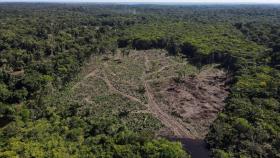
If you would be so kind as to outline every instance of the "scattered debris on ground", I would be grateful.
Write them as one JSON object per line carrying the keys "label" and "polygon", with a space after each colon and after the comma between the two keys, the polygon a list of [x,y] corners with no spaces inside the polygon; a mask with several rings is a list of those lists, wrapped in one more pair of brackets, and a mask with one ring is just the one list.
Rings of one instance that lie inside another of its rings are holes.
{"label": "scattered debris on ground", "polygon": [[228,94],[226,82],[227,81],[226,74],[224,71],[211,67],[204,70],[195,76],[188,76],[180,80],[180,82],[172,79],[158,83],[155,85],[153,93],[157,96],[156,98],[158,103],[164,111],[176,118],[186,129],[188,129],[191,135],[191,138],[196,138],[203,139],[208,132],[209,127],[216,118],[218,113],[223,109],[224,105],[224,101]]}
{"label": "scattered debris on ground", "polygon": [[[159,135],[181,138],[203,139],[207,133],[210,125],[216,118],[218,114],[224,107],[224,101],[228,94],[226,85],[227,77],[226,72],[215,67],[215,65],[203,67],[200,71],[194,66],[188,63],[185,59],[178,57],[168,56],[166,52],[162,50],[148,50],[144,51],[133,51],[123,56],[120,50],[117,54],[98,57],[93,58],[83,71],[83,79],[72,88],[76,90],[80,86],[89,84],[89,78],[94,78],[99,81],[95,83],[102,82],[107,86],[108,91],[103,93],[116,94],[121,97],[142,106],[143,107],[135,111],[129,109],[126,114],[151,115],[160,121],[165,126],[158,131]],[[90,94],[78,96],[85,96],[86,102],[94,104],[94,97]],[[184,70],[184,75],[178,76],[178,70]],[[87,91],[95,91],[93,89]],[[92,94],[98,94],[97,92]]]}

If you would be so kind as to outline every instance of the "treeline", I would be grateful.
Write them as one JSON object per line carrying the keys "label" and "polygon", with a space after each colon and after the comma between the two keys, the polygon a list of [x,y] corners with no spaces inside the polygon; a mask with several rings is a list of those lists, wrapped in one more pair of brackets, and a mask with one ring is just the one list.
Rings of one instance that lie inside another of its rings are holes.
{"label": "treeline", "polygon": [[[87,14],[80,13],[72,10],[74,8],[64,8],[64,10],[56,11],[54,7],[50,10],[30,5],[26,8],[19,5],[19,8],[13,9],[13,5],[9,8],[1,5],[2,16],[0,30],[0,55],[1,77],[0,88],[1,116],[6,117],[12,117],[13,113],[13,106],[10,104],[19,104],[27,100],[39,100],[41,93],[45,89],[60,89],[75,77],[84,61],[91,55],[95,53],[104,53],[116,48],[111,37],[115,33],[111,30],[115,27],[119,27],[120,23],[116,22],[111,26],[105,22],[109,20],[106,15],[91,16],[87,18]],[[125,25],[127,19],[123,18],[118,21],[123,21],[122,25]],[[60,15],[65,12],[66,15],[62,16]],[[18,12],[9,13],[14,10]],[[39,14],[34,14],[35,11]]]}
{"label": "treeline", "polygon": [[[120,39],[118,40],[118,44],[119,48],[125,48],[141,50],[156,49],[163,49],[167,50],[170,55],[177,55],[182,54],[186,56],[193,64],[198,65],[204,65],[212,63],[219,63],[223,65],[228,69],[235,70],[239,67],[241,66],[234,63],[237,63],[237,58],[225,52],[213,52],[209,54],[200,53],[198,52],[198,48],[190,43],[186,42],[185,43],[181,43],[173,38],[164,38],[155,40],[135,39]],[[239,63],[242,64],[244,63]]]}
{"label": "treeline", "polygon": [[[279,63],[277,55],[278,35],[276,26],[269,34],[265,34],[266,27],[262,25],[263,32],[258,32],[254,29],[247,28],[248,34],[245,33],[243,24],[240,28],[237,19],[230,28],[226,22],[220,25],[213,24],[211,20],[206,23],[195,23],[181,24],[177,25],[173,21],[172,26],[167,25],[151,24],[137,25],[127,29],[124,36],[120,37],[117,44],[121,47],[127,47],[137,49],[147,49],[156,48],[165,49],[172,54],[182,53],[192,59],[193,63],[198,64],[204,64],[216,62],[220,63],[234,75],[231,83],[230,94],[226,101],[226,105],[224,110],[219,116],[211,128],[211,130],[206,139],[212,152],[213,157],[218,158],[241,157],[279,157],[280,130],[279,126],[280,90],[279,70],[276,69]],[[251,16],[247,17],[248,21],[256,19],[257,22],[257,16],[253,16],[253,11]],[[251,27],[257,27],[259,31],[260,25],[253,23]],[[264,16],[272,12],[263,12]],[[272,22],[274,17],[272,17],[268,23]],[[220,30],[211,31],[215,28]]]}
{"label": "treeline", "polygon": [[154,138],[153,133],[137,133],[126,127],[114,117],[105,119],[101,118],[96,119],[94,116],[81,118],[76,112],[74,103],[59,100],[59,94],[64,92],[64,88],[76,77],[84,63],[90,56],[115,51],[117,47],[116,38],[118,30],[143,20],[142,17],[136,17],[119,13],[119,9],[113,6],[62,4],[0,4],[0,121],[0,157],[34,157],[38,158],[51,157],[116,157],[142,157],[185,158],[189,157],[183,149],[180,143],[170,142],[166,140]]}
{"label": "treeline", "polygon": [[280,73],[279,68],[280,63],[278,46],[279,42],[279,24],[274,22],[267,23],[257,22],[250,22],[248,23],[236,23],[235,27],[241,31],[248,39],[270,48],[268,51],[260,53],[255,63],[252,63],[239,69],[235,74],[234,79],[235,83],[231,86],[231,93],[226,102],[227,104],[225,110],[220,115],[212,127],[211,131],[208,136],[207,140],[213,151],[215,157],[262,157],[273,158],[279,157],[280,127],[279,121],[280,105],[280,81],[279,77]]}
{"label": "treeline", "polygon": [[200,52],[198,47],[191,43],[181,43],[172,38],[164,38],[155,40],[139,39],[119,39],[118,42],[119,47],[127,47],[135,49],[150,49],[155,48],[166,49],[170,54],[175,55],[180,53],[185,55],[195,64],[200,65],[212,63],[221,63],[227,69],[233,73],[234,77],[231,84],[230,95],[226,101],[226,108],[219,116],[212,127],[210,132],[207,137],[207,141],[213,152],[213,157],[221,158],[232,157],[276,157],[279,153],[279,143],[280,139],[279,134],[279,112],[280,106],[279,102],[280,90],[280,71],[276,69],[271,65],[275,51],[263,50],[263,52],[248,53],[245,57],[242,53],[238,54],[227,50],[205,54]]}
{"label": "treeline", "polygon": [[[125,47],[129,49],[148,49],[155,48],[166,49],[173,55],[183,53],[197,65],[216,62],[220,63],[234,74],[225,109],[219,116],[207,137],[207,141],[215,158],[241,157],[274,158],[279,157],[280,127],[280,114],[279,29],[279,6],[155,6],[137,5],[133,6],[121,5],[58,4],[8,4],[2,3],[0,7],[0,121],[8,120],[9,124],[0,129],[0,157],[150,157],[177,158],[188,157],[180,144],[171,142],[161,139],[155,139],[151,133],[136,133],[125,127],[113,117],[106,120],[89,117],[79,117],[75,107],[80,105],[67,102],[56,101],[59,96],[53,97],[71,81],[75,78],[84,62],[92,55],[116,51],[117,47]],[[59,106],[63,106],[62,111],[56,111]]]}
{"label": "treeline", "polygon": [[208,134],[207,141],[212,149],[214,156],[219,158],[232,157],[277,157],[279,153],[279,139],[280,141],[279,132],[279,88],[280,84],[279,79],[280,71],[266,65],[261,65],[259,66],[247,66],[240,69],[235,73],[234,81],[236,81],[231,88],[231,92],[227,100],[225,109],[219,116],[212,127],[210,133]]}

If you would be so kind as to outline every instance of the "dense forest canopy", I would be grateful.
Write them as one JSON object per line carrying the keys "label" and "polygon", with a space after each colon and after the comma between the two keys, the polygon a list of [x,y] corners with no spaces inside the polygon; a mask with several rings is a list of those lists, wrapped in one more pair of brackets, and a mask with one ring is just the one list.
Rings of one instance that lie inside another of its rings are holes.
{"label": "dense forest canopy", "polygon": [[197,66],[212,63],[218,63],[233,74],[233,78],[230,84],[230,93],[226,101],[226,106],[212,126],[206,140],[214,157],[221,158],[237,157],[272,158],[280,157],[280,5],[193,5],[180,6],[156,5],[62,4],[42,3],[0,3],[0,132],[0,157],[158,157],[175,158],[190,157],[183,149],[181,144],[156,137],[153,132],[135,130],[122,124],[118,117],[106,118],[90,116],[81,117],[75,108],[81,105],[58,98],[66,95],[73,82],[77,79],[82,67],[90,57],[102,54],[114,53],[119,49],[125,50],[134,49],[140,50],[155,49],[166,49],[170,55],[184,55]]}

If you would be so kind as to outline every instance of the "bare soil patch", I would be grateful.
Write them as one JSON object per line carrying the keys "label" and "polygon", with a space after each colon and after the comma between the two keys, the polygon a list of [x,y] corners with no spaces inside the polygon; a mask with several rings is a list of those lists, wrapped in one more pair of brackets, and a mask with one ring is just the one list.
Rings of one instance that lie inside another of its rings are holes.
{"label": "bare soil patch", "polygon": [[[149,127],[157,123],[150,118],[155,117],[164,127],[158,131],[159,135],[181,138],[203,139],[208,132],[209,127],[216,118],[219,112],[223,109],[224,101],[228,94],[226,85],[227,75],[223,70],[215,68],[215,66],[210,66],[204,67],[200,73],[196,67],[188,63],[185,59],[176,56],[168,56],[166,51],[160,50],[132,51],[128,54],[123,56],[120,50],[114,55],[110,54],[93,57],[83,70],[81,74],[81,81],[75,84],[72,89],[74,94],[72,98],[76,100],[82,100],[89,104],[88,107],[92,107],[93,112],[97,106],[99,107],[106,103],[100,101],[104,97],[106,102],[111,109],[104,109],[105,112],[122,113],[119,107],[115,106],[115,100],[120,100],[124,102],[122,110],[129,114],[126,120],[133,119],[136,123],[138,118],[147,117],[141,124],[149,124]],[[184,77],[180,77],[180,82],[174,79],[179,77],[177,71],[184,70]],[[134,108],[130,106],[135,104],[142,108]],[[124,108],[129,106],[129,110]],[[119,96],[124,99],[118,99]],[[114,98],[110,97],[114,94]]]}
{"label": "bare soil patch", "polygon": [[81,80],[72,87],[72,93],[69,98],[77,102],[81,102],[82,106],[77,110],[81,116],[86,115],[91,115],[95,117],[116,117],[127,125],[127,127],[137,131],[143,131],[156,132],[159,136],[163,136],[173,140],[180,141],[189,153],[195,158],[209,158],[209,152],[203,139],[208,132],[210,126],[224,106],[224,101],[228,94],[226,83],[228,79],[226,72],[212,65],[204,66],[200,72],[195,66],[189,64],[187,60],[179,56],[168,56],[164,50],[131,51],[129,54],[124,55],[119,49],[116,54],[108,54],[92,57],[81,72]]}
{"label": "bare soil patch", "polygon": [[170,115],[178,120],[190,133],[189,138],[194,138],[203,139],[208,132],[209,127],[216,118],[219,112],[223,109],[224,105],[224,101],[228,94],[228,86],[226,85],[227,77],[226,73],[222,70],[217,69],[213,67],[209,67],[204,70],[195,76],[188,76],[177,81],[174,78],[153,84],[153,92],[156,97],[156,101],[160,105],[161,109]]}

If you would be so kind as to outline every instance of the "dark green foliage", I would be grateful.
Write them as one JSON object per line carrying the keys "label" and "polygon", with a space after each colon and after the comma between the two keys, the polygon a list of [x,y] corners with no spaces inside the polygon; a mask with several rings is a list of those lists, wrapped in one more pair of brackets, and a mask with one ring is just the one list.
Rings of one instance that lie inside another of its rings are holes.
{"label": "dark green foliage", "polygon": [[[220,63],[233,73],[229,97],[226,101],[226,106],[213,125],[207,137],[207,141],[215,158],[241,157],[268,158],[275,158],[280,157],[280,71],[280,37],[279,25],[280,11],[279,6],[180,6],[140,5],[133,6],[119,5],[51,4],[9,4],[1,3],[0,8],[0,134],[0,157],[116,157],[146,157],[177,158],[188,157],[179,143],[172,143],[163,139],[155,139],[152,134],[136,133],[126,128],[119,119],[127,116],[129,112],[124,108],[116,114],[103,116],[97,113],[91,113],[87,111],[83,114],[79,114],[80,103],[69,103],[68,100],[61,101],[60,91],[66,93],[63,89],[74,79],[84,63],[92,55],[111,52],[115,54],[118,47],[123,48],[123,56],[129,55],[129,49],[145,49],[158,48],[168,50],[172,55],[183,54],[199,67],[207,63]],[[101,105],[111,100],[105,97],[94,100]],[[138,91],[144,94],[143,88],[139,87]]]}
{"label": "dark green foliage", "polygon": [[[191,59],[197,66],[207,63],[219,62],[226,68],[231,70],[234,75],[231,87],[231,93],[229,97],[226,101],[227,105],[224,111],[218,118],[212,127],[207,139],[209,144],[212,149],[214,157],[279,157],[279,135],[280,131],[279,120],[279,89],[280,85],[279,74],[279,62],[279,21],[277,21],[279,9],[263,8],[257,11],[252,7],[245,11],[243,7],[239,8],[238,7],[233,10],[227,10],[227,14],[220,10],[199,10],[198,19],[185,22],[182,20],[178,20],[172,16],[180,16],[176,12],[160,23],[156,22],[137,24],[131,27],[127,28],[124,32],[125,37],[121,37],[123,46],[132,42],[132,46],[137,49],[163,48],[168,50],[170,54],[174,54],[182,53]],[[259,11],[266,19],[259,18]],[[181,10],[183,13],[189,9],[183,10],[178,9],[174,12]],[[201,17],[203,13],[209,20]],[[186,13],[182,16],[190,16],[191,14]],[[216,20],[217,16],[223,20]],[[219,15],[213,15],[220,11]]]}
{"label": "dark green foliage", "polygon": [[[111,120],[104,120],[100,121],[96,120],[86,120],[76,117],[70,117],[63,119],[56,115],[55,115],[48,120],[43,119],[31,122],[28,121],[24,123],[20,121],[12,122],[1,131],[1,139],[5,139],[5,143],[0,144],[0,157],[7,157],[15,156],[26,157],[105,157],[118,157],[122,158],[141,157],[153,157],[176,158],[189,158],[182,149],[181,143],[173,143],[163,139],[154,139],[140,134],[136,134],[120,126]],[[28,113],[22,111],[21,113],[22,119],[27,117]],[[16,137],[16,135],[21,135],[21,137]]]}
{"label": "dark green foliage", "polygon": [[[268,53],[260,54],[255,65],[246,61],[243,62],[247,65],[239,68],[237,72],[235,72],[235,82],[231,89],[231,94],[227,102],[226,109],[220,115],[212,127],[207,139],[209,144],[213,149],[213,154],[217,157],[279,157],[279,143],[280,139],[279,135],[280,131],[279,116],[280,102],[280,93],[279,89],[280,85],[280,78],[279,80],[280,71],[274,68],[277,62],[278,63],[276,55],[273,48],[274,47],[272,43],[268,44],[267,41],[275,42],[274,39],[269,39],[268,37],[265,41],[263,36],[271,36],[268,34],[258,33],[258,36],[254,35],[256,30],[254,28],[269,30],[270,29],[260,25],[254,25],[250,24],[250,29],[244,32],[244,26],[238,23],[236,27],[242,30],[243,33],[254,41],[272,48],[272,52]],[[271,59],[273,64],[268,60],[263,60],[266,58]]]}
{"label": "dark green foliage", "polygon": [[[105,120],[103,114],[89,115],[87,111],[83,115],[78,112],[80,105],[57,97],[62,93],[67,93],[67,85],[75,78],[84,62],[93,55],[117,51],[117,34],[116,30],[137,23],[139,17],[118,13],[122,7],[106,6],[100,5],[83,8],[84,6],[48,4],[43,5],[31,4],[0,4],[0,102],[0,157],[82,157],[113,157],[117,158],[146,157],[179,158],[188,158],[180,143],[172,142],[162,139],[155,138],[153,133],[141,134],[126,128],[124,124],[116,117],[126,117],[126,111],[120,112],[119,116],[108,116]],[[101,98],[100,104],[105,104],[108,98]],[[144,93],[143,88],[139,87],[139,92]],[[129,51],[125,50],[124,55],[129,55]]]}

